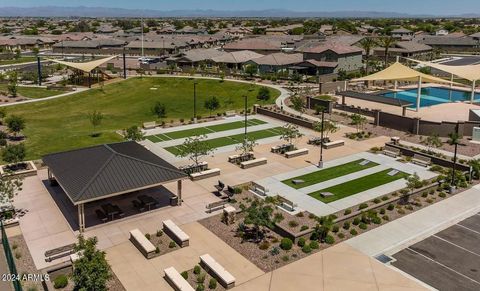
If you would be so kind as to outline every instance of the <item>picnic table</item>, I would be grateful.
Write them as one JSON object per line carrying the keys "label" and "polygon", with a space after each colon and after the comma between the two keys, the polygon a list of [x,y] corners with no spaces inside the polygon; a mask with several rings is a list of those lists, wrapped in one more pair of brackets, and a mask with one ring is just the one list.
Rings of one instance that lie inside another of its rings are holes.
{"label": "picnic table", "polygon": [[148,207],[148,210],[151,210],[151,206],[156,204],[157,202],[153,197],[146,195],[142,195],[138,196],[138,198],[144,205]]}
{"label": "picnic table", "polygon": [[114,220],[114,217],[115,215],[120,213],[120,208],[119,210],[118,206],[116,207],[112,204],[110,203],[105,204],[101,205],[101,207],[107,215],[107,216],[111,216],[111,220]]}

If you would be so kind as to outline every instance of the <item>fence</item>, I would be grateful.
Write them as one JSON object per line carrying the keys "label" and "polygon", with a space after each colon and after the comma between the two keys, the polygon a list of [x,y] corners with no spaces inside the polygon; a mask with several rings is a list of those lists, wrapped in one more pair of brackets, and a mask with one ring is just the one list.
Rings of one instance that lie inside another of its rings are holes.
{"label": "fence", "polygon": [[13,254],[12,254],[7,235],[6,236],[5,228],[2,220],[0,223],[1,232],[2,236],[2,244],[4,249],[6,260],[7,262],[14,287],[14,291],[22,291],[22,288],[20,280],[17,280],[18,276],[18,275],[15,264]]}

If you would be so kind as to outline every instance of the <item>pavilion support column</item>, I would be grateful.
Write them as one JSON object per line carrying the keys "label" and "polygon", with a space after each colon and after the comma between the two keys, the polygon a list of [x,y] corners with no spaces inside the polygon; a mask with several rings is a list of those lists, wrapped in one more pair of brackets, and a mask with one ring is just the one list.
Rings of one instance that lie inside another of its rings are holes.
{"label": "pavilion support column", "polygon": [[394,90],[396,91],[398,86],[398,82],[396,79],[394,82]]}
{"label": "pavilion support column", "polygon": [[177,190],[178,204],[176,205],[181,206],[182,202],[182,180],[178,180],[177,183]]}
{"label": "pavilion support column", "polygon": [[420,106],[421,95],[422,83],[422,78],[420,75],[418,78],[418,86],[417,95],[416,106],[416,110],[418,113]]}
{"label": "pavilion support column", "polygon": [[78,211],[79,229],[80,233],[83,233],[85,230],[85,219],[84,208],[84,204],[82,203],[83,204],[78,204]]}
{"label": "pavilion support column", "polygon": [[475,94],[476,80],[473,80],[472,85],[471,100],[470,100],[473,105]]}
{"label": "pavilion support column", "polygon": [[453,86],[454,76],[455,75],[451,74],[450,80],[451,84],[450,82],[450,88],[451,90],[449,92],[449,100],[452,101],[452,94],[453,94],[452,90]]}

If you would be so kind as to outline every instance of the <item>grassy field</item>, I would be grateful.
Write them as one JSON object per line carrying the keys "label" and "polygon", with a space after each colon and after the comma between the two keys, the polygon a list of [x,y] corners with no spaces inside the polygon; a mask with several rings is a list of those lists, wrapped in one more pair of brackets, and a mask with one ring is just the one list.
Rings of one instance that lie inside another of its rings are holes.
{"label": "grassy field", "polygon": [[[334,186],[314,192],[309,194],[310,196],[319,200],[325,203],[329,203],[358,193],[395,181],[403,178],[407,178],[409,175],[403,172],[399,172],[393,176],[389,176],[387,173],[393,170],[392,169],[388,169],[383,171],[379,172],[349,181],[345,183]],[[323,192],[329,192],[335,195],[324,198],[319,194]]]}
{"label": "grassy field", "polygon": [[21,57],[18,59],[12,59],[4,60],[0,60],[0,65],[21,64],[19,63],[22,63],[33,62],[37,60],[37,58],[33,56],[29,56],[31,57]]}
{"label": "grassy field", "polygon": [[[65,91],[55,90],[48,90],[45,88],[28,87],[18,86],[17,88],[18,94],[24,97],[30,98],[37,99],[48,97],[65,93]],[[5,84],[0,84],[0,91],[4,91],[6,92],[8,91],[7,86],[9,85]]]}
{"label": "grassy field", "polygon": [[[27,137],[26,143],[28,159],[40,158],[44,154],[111,142],[123,140],[115,131],[134,125],[140,125],[144,122],[157,120],[151,109],[156,101],[164,103],[166,107],[167,115],[166,121],[183,118],[188,119],[192,116],[193,108],[193,80],[185,78],[146,78],[134,78],[119,82],[106,85],[103,89],[98,88],[56,99],[8,107],[7,114],[16,114],[22,116],[26,119],[26,128],[24,132]],[[236,109],[242,110],[244,102],[243,95],[248,96],[248,106],[252,107],[257,102],[256,95],[260,87],[242,83],[214,80],[206,80],[198,79],[197,94],[198,114],[205,116],[209,113],[203,106],[206,99],[211,96],[217,96],[222,106],[217,112]],[[97,137],[91,137],[93,129],[87,116],[96,109],[104,114],[104,119],[96,131],[102,134]],[[281,93],[277,90],[271,89],[272,96],[271,103]]]}
{"label": "grassy field", "polygon": [[[224,131],[236,129],[244,127],[244,121],[235,121],[237,122],[232,122],[203,127],[191,129],[176,131],[149,136],[146,138],[153,142],[160,142],[164,141],[184,138],[197,135],[211,134],[211,133]],[[266,122],[258,119],[251,119],[247,121],[247,126],[253,126],[267,123]]]}
{"label": "grassy field", "polygon": [[[304,175],[292,178],[283,181],[281,182],[293,188],[298,189],[309,186],[329,180],[356,172],[373,167],[379,164],[370,161],[367,165],[359,165],[365,159],[360,159],[355,161],[344,164],[332,167],[317,171]],[[296,184],[292,183],[292,180],[302,180],[305,182],[300,184]]]}
{"label": "grassy field", "polygon": [[[244,138],[244,134],[240,134],[231,136],[210,139],[203,142],[210,144],[211,147],[215,148],[242,143]],[[281,135],[282,127],[274,128],[252,132],[248,132],[247,135],[257,140],[260,139],[272,137]],[[166,147],[165,149],[171,153],[177,156],[180,152],[181,145],[176,146]]]}

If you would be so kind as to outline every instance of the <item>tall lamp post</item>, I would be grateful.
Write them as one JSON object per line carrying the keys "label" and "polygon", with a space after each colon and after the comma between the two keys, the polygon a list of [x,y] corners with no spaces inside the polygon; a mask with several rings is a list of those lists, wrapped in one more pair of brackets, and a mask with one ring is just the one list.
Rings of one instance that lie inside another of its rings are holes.
{"label": "tall lamp post", "polygon": [[244,139],[246,142],[247,138],[247,95],[242,96],[244,97]]}
{"label": "tall lamp post", "polygon": [[317,168],[323,168],[323,152],[324,134],[324,117],[325,109],[322,109],[321,120],[321,133],[320,150],[320,156]]}
{"label": "tall lamp post", "polygon": [[196,96],[196,85],[198,84],[197,81],[194,81],[194,118],[193,122],[196,123],[197,123],[197,115],[196,102],[197,104],[196,99],[197,99]]}

